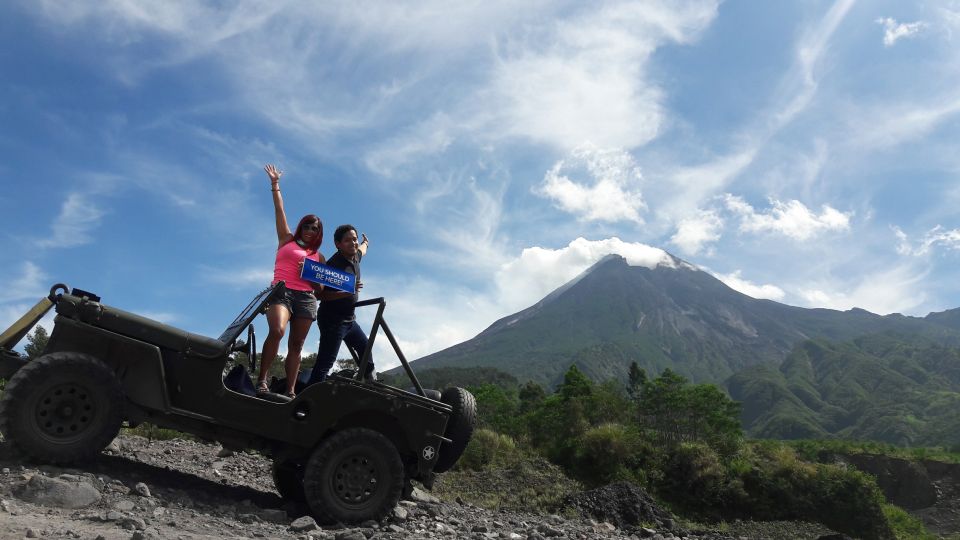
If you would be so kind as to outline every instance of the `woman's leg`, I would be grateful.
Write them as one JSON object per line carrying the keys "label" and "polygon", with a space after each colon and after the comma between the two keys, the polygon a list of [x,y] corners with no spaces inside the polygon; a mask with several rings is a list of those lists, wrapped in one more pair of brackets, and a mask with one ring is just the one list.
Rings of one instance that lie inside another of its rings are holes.
{"label": "woman's leg", "polygon": [[301,351],[306,338],[313,323],[313,320],[306,318],[297,318],[290,321],[290,333],[288,341],[288,354],[285,361],[286,374],[288,387],[287,394],[294,394],[301,361]]}
{"label": "woman's leg", "polygon": [[263,344],[261,361],[258,379],[258,391],[263,389],[262,387],[266,380],[270,368],[276,356],[280,342],[284,335],[291,313],[285,305],[279,303],[271,305],[268,309],[266,316],[268,324],[268,334]]}

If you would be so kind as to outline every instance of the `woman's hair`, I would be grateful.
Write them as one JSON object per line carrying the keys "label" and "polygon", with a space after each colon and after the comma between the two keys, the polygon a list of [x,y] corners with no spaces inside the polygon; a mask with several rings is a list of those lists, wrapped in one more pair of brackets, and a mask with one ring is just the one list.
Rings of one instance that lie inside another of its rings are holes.
{"label": "woman's hair", "polygon": [[318,251],[319,247],[322,243],[323,237],[323,224],[321,219],[317,215],[311,214],[303,216],[298,224],[293,235],[293,241],[300,240],[302,239],[303,228],[306,223],[316,222],[319,228],[318,234],[311,243],[307,245],[305,249],[314,251],[314,252]]}

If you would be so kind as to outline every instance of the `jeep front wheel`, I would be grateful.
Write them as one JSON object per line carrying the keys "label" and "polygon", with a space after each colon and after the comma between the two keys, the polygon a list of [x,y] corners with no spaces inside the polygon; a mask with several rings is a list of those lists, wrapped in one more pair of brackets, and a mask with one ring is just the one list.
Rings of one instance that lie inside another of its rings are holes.
{"label": "jeep front wheel", "polygon": [[387,516],[398,503],[404,483],[404,467],[396,447],[389,439],[380,433],[366,428],[350,428],[332,435],[318,446],[309,459],[304,470],[303,485],[307,503],[315,517],[327,523],[356,523],[368,520],[379,520]]}
{"label": "jeep front wheel", "polygon": [[303,465],[295,462],[274,461],[272,472],[273,479],[275,487],[283,499],[302,503],[305,502],[303,484]]}
{"label": "jeep front wheel", "polygon": [[96,358],[77,353],[59,352],[45,355],[28,363],[11,378],[0,401],[0,431],[19,448],[31,457],[45,462],[62,463],[92,459],[117,436],[122,422],[123,391],[112,370]]}

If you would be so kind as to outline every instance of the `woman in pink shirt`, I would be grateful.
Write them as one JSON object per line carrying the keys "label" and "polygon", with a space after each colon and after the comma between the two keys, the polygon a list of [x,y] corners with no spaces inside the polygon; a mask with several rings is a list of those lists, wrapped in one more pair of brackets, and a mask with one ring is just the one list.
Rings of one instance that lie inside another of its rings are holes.
{"label": "woman in pink shirt", "polygon": [[267,310],[268,335],[264,342],[257,386],[258,393],[270,391],[266,379],[288,325],[290,329],[285,367],[287,386],[287,396],[294,397],[303,344],[317,314],[317,302],[312,284],[300,278],[300,271],[304,258],[324,263],[324,258],[318,251],[323,235],[323,225],[319,217],[312,214],[304,216],[292,234],[288,225],[278,182],[283,173],[272,164],[264,167],[270,180],[275,211],[278,245],[272,285],[282,280],[286,285],[286,292],[272,301]]}

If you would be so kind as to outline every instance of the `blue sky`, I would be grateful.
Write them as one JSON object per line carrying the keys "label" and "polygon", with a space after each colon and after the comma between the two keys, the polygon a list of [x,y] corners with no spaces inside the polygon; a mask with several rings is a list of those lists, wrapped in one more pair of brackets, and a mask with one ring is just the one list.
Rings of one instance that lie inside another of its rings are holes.
{"label": "blue sky", "polygon": [[[280,165],[289,220],[317,212],[328,230],[322,251],[331,254],[333,227],[350,221],[371,238],[364,266],[364,295],[388,298],[387,317],[410,359],[468,339],[500,317],[527,307],[611,251],[643,264],[667,250],[748,294],[793,305],[919,315],[960,306],[960,218],[955,210],[960,204],[960,2],[843,1],[441,2],[89,2],[40,0],[0,6],[0,235],[0,324],[9,324],[58,280],[100,294],[107,303],[199,333],[215,336],[270,279],[276,242],[265,162]],[[317,350],[315,329],[306,350]]]}

